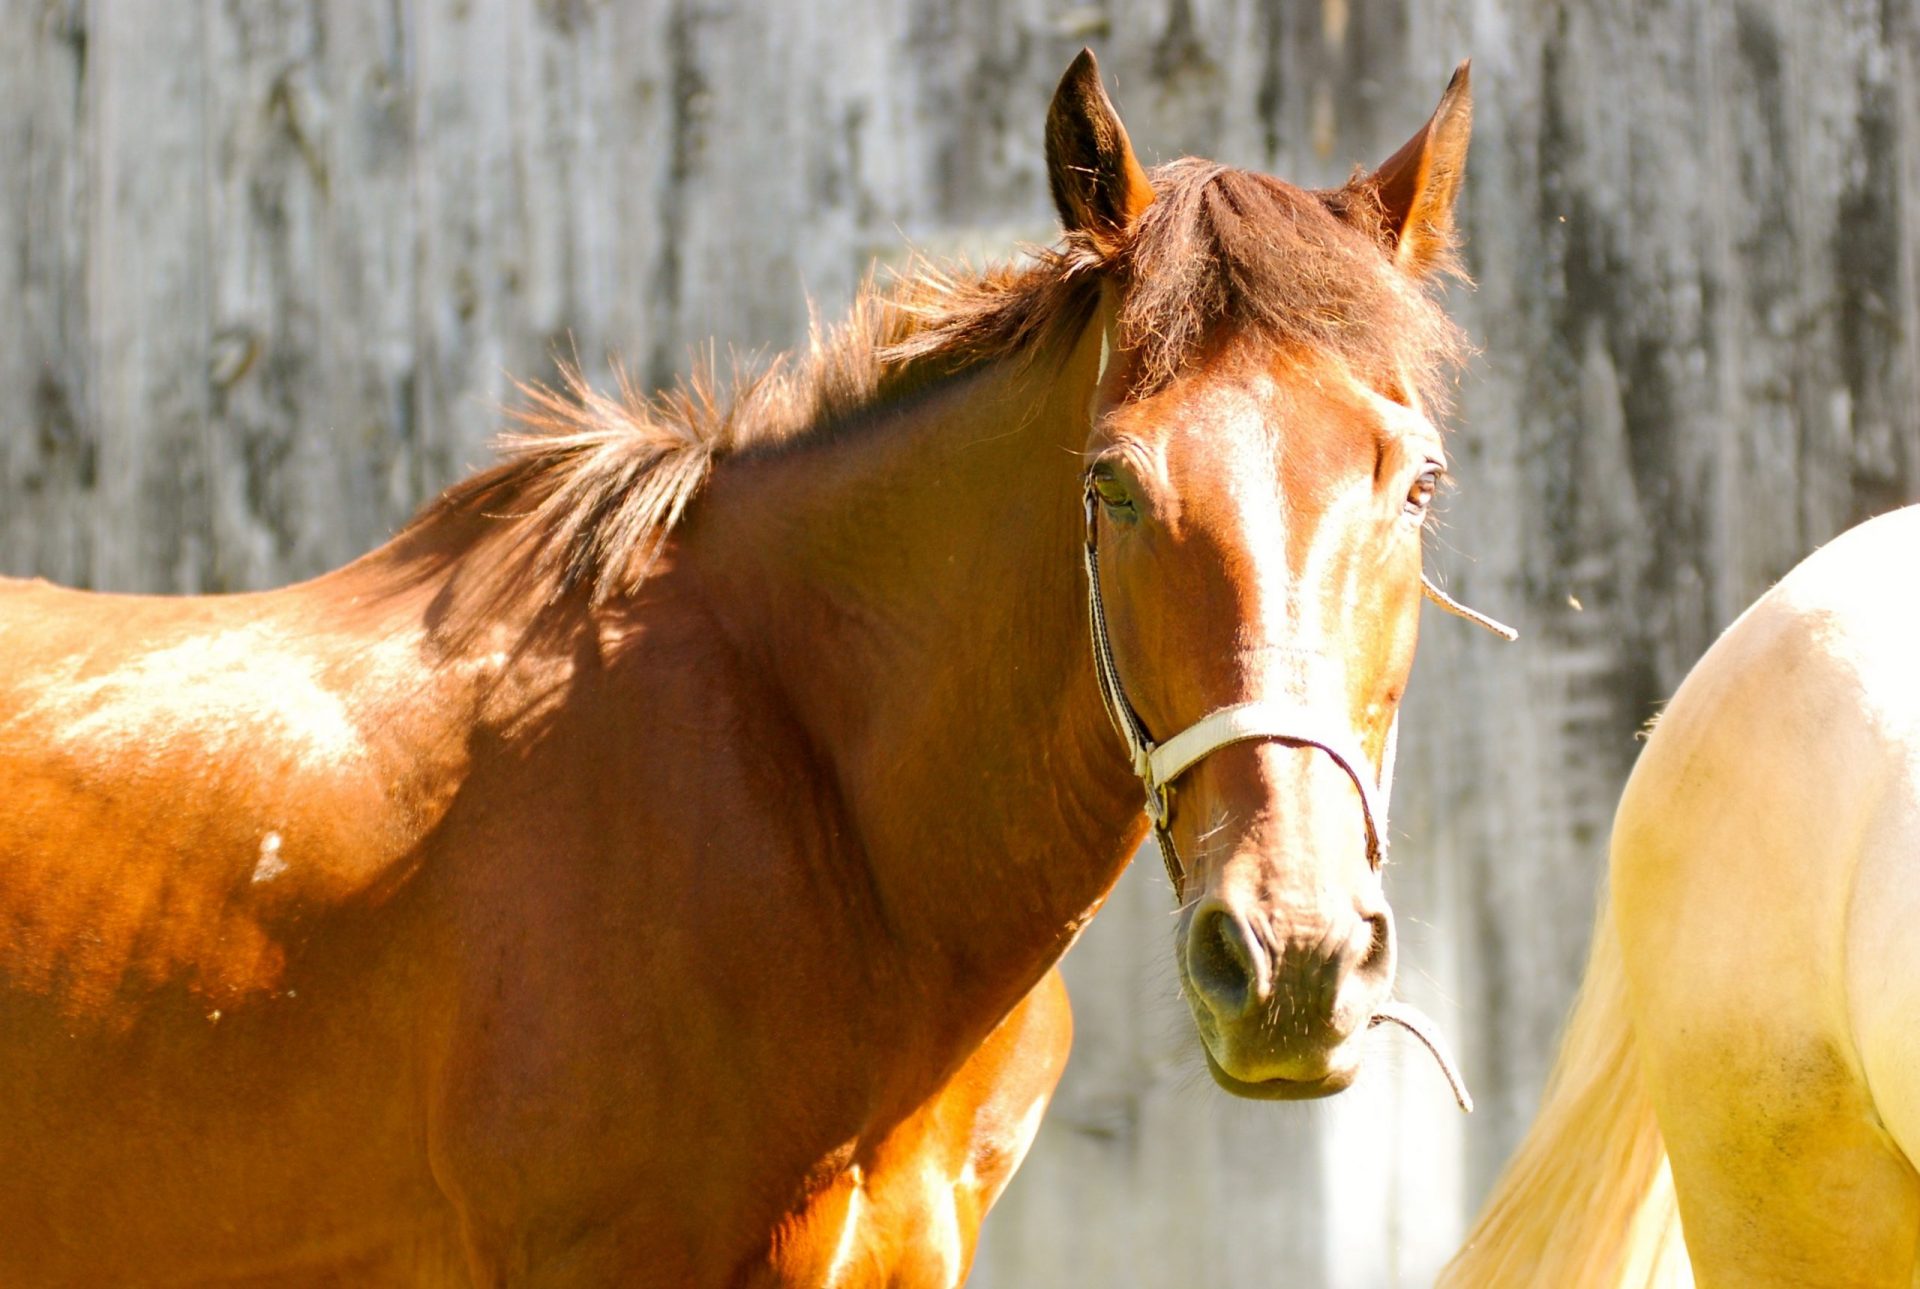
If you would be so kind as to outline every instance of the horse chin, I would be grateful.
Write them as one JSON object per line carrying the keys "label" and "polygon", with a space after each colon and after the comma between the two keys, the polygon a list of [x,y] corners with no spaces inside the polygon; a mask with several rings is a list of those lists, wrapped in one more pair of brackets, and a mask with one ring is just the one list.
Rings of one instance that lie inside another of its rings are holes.
{"label": "horse chin", "polygon": [[1271,1078],[1255,1081],[1242,1080],[1228,1073],[1203,1043],[1202,1048],[1211,1076],[1222,1089],[1238,1097],[1255,1100],[1306,1100],[1329,1096],[1347,1089],[1358,1077],[1359,1067],[1358,1062],[1329,1070],[1326,1074],[1313,1079]]}

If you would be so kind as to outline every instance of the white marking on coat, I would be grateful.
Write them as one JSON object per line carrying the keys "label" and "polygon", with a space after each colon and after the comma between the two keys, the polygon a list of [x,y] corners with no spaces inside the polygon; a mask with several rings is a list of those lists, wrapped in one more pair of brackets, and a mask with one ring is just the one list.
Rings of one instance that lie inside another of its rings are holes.
{"label": "white marking on coat", "polygon": [[287,864],[281,854],[282,838],[277,831],[268,831],[260,843],[258,860],[252,874],[252,882],[257,884],[271,881],[286,872]]}

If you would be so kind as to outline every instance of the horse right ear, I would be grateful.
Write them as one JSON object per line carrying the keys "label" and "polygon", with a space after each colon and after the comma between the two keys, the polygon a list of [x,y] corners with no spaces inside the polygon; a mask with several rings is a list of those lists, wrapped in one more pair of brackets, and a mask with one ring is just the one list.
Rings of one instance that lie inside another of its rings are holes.
{"label": "horse right ear", "polygon": [[1091,51],[1083,48],[1061,79],[1047,115],[1045,147],[1052,194],[1066,230],[1086,233],[1103,255],[1112,255],[1124,245],[1130,228],[1154,198],[1153,190],[1131,147],[1128,135],[1101,83],[1096,61]]}

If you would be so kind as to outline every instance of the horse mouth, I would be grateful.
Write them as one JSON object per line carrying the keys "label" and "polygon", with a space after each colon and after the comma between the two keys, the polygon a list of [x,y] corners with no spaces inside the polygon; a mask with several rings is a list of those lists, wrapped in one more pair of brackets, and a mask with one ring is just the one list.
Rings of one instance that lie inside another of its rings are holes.
{"label": "horse mouth", "polygon": [[1316,1079],[1299,1080],[1281,1077],[1257,1081],[1241,1080],[1227,1073],[1203,1042],[1201,1046],[1211,1076],[1222,1089],[1238,1097],[1255,1100],[1306,1100],[1322,1098],[1341,1092],[1353,1083],[1358,1073],[1358,1065],[1336,1069]]}
{"label": "horse mouth", "polygon": [[[1202,1051],[1211,1077],[1220,1088],[1234,1096],[1255,1100],[1307,1100],[1327,1097],[1345,1090],[1357,1079],[1360,1067],[1357,1045],[1350,1045],[1348,1035],[1318,1054],[1297,1053],[1285,1060],[1282,1053],[1271,1051],[1256,1035],[1250,1052],[1253,1078],[1243,1078],[1229,1072],[1217,1053],[1225,1049],[1229,1062],[1242,1066],[1216,1017],[1206,1007],[1195,1002],[1189,990],[1188,995]],[[1269,1071],[1294,1067],[1296,1075]]]}
{"label": "horse mouth", "polygon": [[[1291,1079],[1280,1077],[1257,1081],[1242,1080],[1226,1072],[1216,1059],[1208,1043],[1203,1041],[1201,1047],[1211,1076],[1222,1089],[1238,1097],[1257,1100],[1305,1100],[1326,1097],[1345,1090],[1357,1079],[1359,1063],[1331,1069],[1327,1074],[1313,1079]],[[1434,1059],[1462,1111],[1470,1114],[1474,1103],[1458,1067],[1430,1018],[1410,1005],[1393,999],[1382,1004],[1368,1020],[1367,1029],[1384,1024],[1396,1025],[1414,1036]]]}

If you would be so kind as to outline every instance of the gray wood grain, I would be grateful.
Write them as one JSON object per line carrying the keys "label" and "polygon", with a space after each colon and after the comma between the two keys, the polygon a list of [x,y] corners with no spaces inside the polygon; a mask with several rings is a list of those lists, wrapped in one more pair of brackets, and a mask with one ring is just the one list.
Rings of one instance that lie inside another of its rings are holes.
{"label": "gray wood grain", "polygon": [[85,216],[92,194],[87,29],[78,4],[0,5],[0,175],[0,300],[0,432],[0,550],[10,567],[38,569],[66,581],[86,577],[94,533],[77,499],[95,486],[98,468],[97,418],[89,402],[93,351],[89,342],[88,225]]}
{"label": "gray wood grain", "polygon": [[540,377],[574,349],[603,379],[616,352],[644,380],[666,381],[709,343],[750,357],[803,339],[810,300],[836,313],[874,259],[897,260],[908,243],[977,257],[1052,236],[1038,128],[1054,79],[1081,43],[1094,44],[1137,142],[1152,160],[1194,151],[1321,184],[1382,158],[1424,119],[1456,58],[1475,56],[1476,137],[1464,213],[1477,289],[1453,296],[1481,350],[1465,380],[1451,449],[1459,482],[1431,557],[1452,589],[1526,631],[1509,649],[1445,617],[1429,620],[1402,741],[1391,886],[1404,930],[1404,991],[1453,1031],[1482,1109],[1460,1120],[1430,1064],[1386,1034],[1363,1085],[1328,1104],[1252,1107],[1208,1085],[1173,984],[1166,892],[1155,863],[1138,864],[1067,964],[1080,1022],[1076,1054],[1033,1156],[990,1222],[975,1281],[987,1286],[1417,1285],[1426,1283],[1531,1113],[1582,958],[1611,810],[1641,726],[1727,620],[1811,547],[1863,516],[1920,497],[1920,77],[1920,37],[1910,0],[1263,2],[1256,0],[794,0],[341,0],[0,0],[0,569],[121,590],[232,590],[306,577],[375,545],[432,491],[485,460],[511,374]]}

